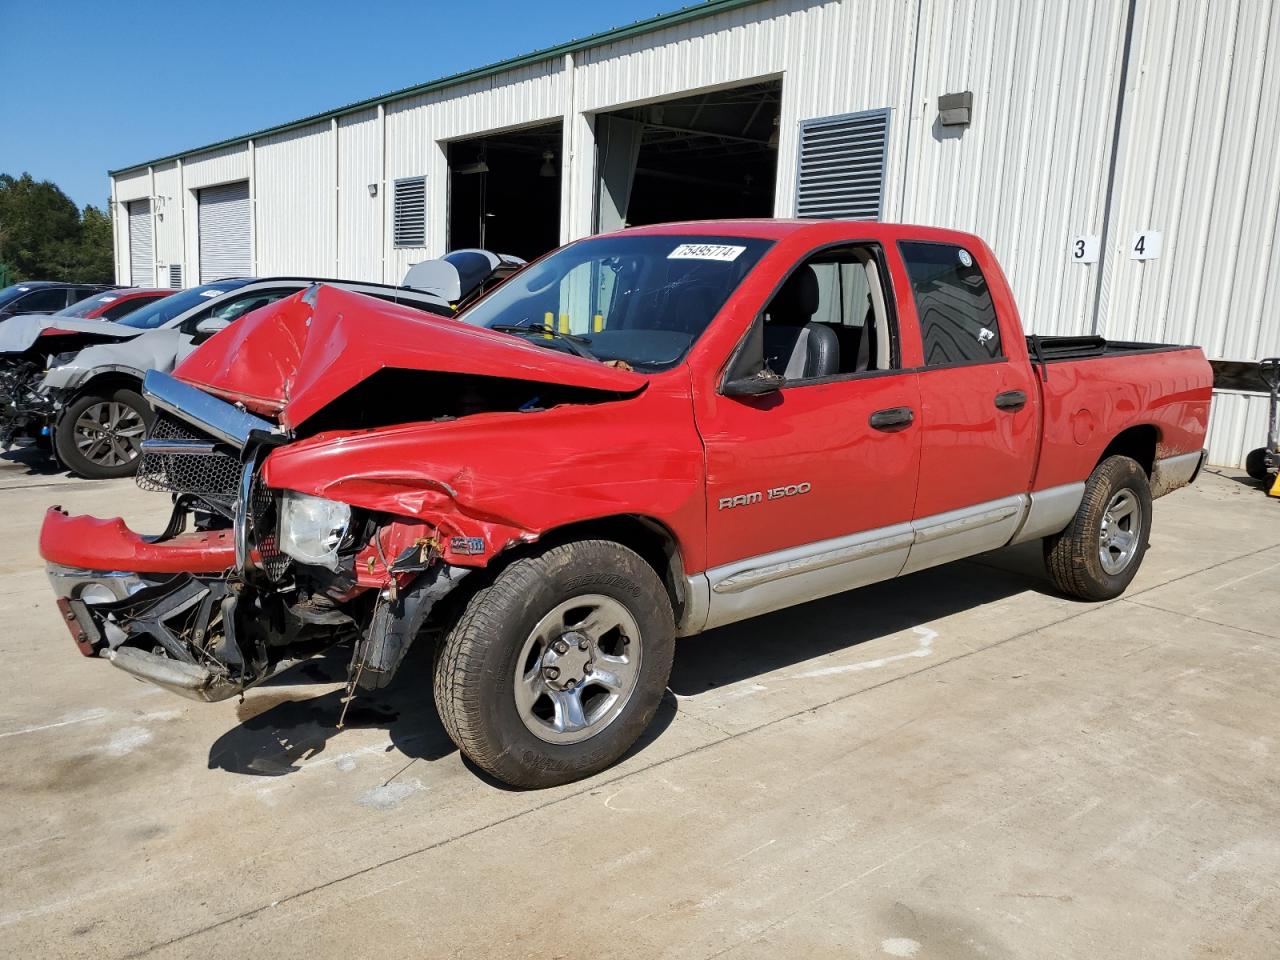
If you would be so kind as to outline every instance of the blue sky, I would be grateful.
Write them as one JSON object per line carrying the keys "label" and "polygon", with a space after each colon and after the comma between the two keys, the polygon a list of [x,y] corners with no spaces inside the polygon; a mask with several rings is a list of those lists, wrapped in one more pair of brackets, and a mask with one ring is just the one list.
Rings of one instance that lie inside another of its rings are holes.
{"label": "blue sky", "polygon": [[0,172],[52,180],[79,204],[103,205],[110,193],[106,171],[266,127],[690,5],[690,0],[616,0],[596,6],[567,0],[479,0],[447,4],[426,0],[353,3],[333,0],[137,3],[0,0],[0,93]]}

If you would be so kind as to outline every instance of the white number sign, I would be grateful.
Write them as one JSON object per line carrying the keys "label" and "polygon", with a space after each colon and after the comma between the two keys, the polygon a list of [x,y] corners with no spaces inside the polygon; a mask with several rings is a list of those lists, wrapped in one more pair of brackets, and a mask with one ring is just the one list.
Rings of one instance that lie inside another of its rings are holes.
{"label": "white number sign", "polygon": [[1162,250],[1162,234],[1158,231],[1150,230],[1136,233],[1133,237],[1130,248],[1130,259],[1139,260],[1148,260],[1158,258]]}
{"label": "white number sign", "polygon": [[1099,237],[1095,235],[1079,235],[1072,238],[1069,248],[1069,255],[1072,262],[1088,264],[1097,263],[1099,255]]}

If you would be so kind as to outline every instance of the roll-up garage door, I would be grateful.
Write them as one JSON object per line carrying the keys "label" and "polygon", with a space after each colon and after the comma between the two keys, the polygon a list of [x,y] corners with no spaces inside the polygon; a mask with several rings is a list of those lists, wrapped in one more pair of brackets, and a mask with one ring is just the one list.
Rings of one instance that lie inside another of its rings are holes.
{"label": "roll-up garage door", "polygon": [[200,282],[205,283],[229,277],[246,277],[251,275],[250,210],[248,182],[243,181],[198,190],[198,211]]}
{"label": "roll-up garage door", "polygon": [[149,287],[154,285],[154,250],[150,201],[146,199],[128,202],[127,207],[130,277],[130,283],[136,286],[145,286]]}

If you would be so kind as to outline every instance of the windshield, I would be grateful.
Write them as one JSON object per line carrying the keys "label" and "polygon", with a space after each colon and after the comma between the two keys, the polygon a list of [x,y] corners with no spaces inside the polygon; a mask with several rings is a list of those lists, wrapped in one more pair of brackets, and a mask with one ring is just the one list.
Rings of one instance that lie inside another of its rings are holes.
{"label": "windshield", "polygon": [[179,315],[224,293],[245,285],[252,281],[245,279],[219,281],[206,285],[190,288],[145,306],[118,321],[121,325],[142,329],[154,329],[162,326]]}
{"label": "windshield", "polygon": [[586,347],[590,355],[602,361],[623,361],[641,371],[663,370],[679,362],[773,241],[738,237],[623,234],[586,240],[567,246],[519,273],[457,318],[467,323],[490,328],[524,328],[573,335],[573,342],[560,336],[530,335],[534,343],[567,352],[580,352],[573,347]]}
{"label": "windshield", "polygon": [[95,311],[104,308],[119,299],[118,295],[109,292],[94,296],[90,296],[58,312],[53,316],[82,318]]}

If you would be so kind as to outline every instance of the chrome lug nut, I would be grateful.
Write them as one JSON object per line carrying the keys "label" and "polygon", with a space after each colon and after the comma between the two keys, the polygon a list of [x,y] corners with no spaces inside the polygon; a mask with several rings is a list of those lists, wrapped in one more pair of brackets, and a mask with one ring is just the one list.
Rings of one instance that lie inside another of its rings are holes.
{"label": "chrome lug nut", "polygon": [[562,655],[568,651],[568,644],[563,640],[558,640],[553,644],[553,648],[556,653]]}
{"label": "chrome lug nut", "polygon": [[554,666],[549,666],[545,668],[544,673],[547,679],[552,680],[556,680],[560,674],[559,668]]}
{"label": "chrome lug nut", "polygon": [[589,663],[584,666],[583,670],[585,675],[591,675],[593,671],[593,666]]}
{"label": "chrome lug nut", "polygon": [[588,643],[585,638],[578,641],[578,649],[581,651],[586,651],[588,648]]}

